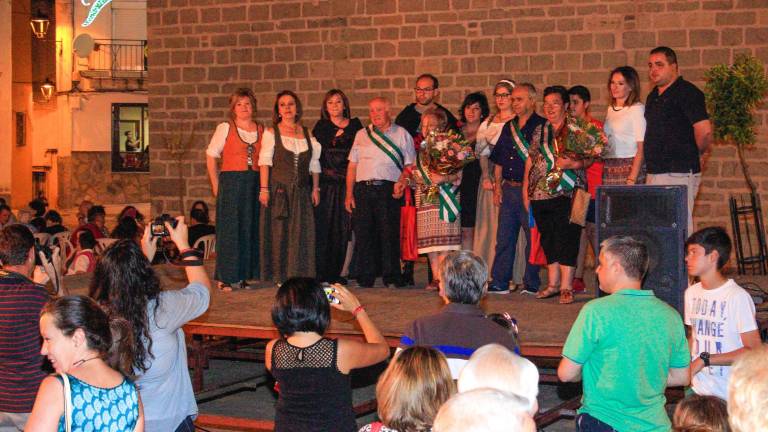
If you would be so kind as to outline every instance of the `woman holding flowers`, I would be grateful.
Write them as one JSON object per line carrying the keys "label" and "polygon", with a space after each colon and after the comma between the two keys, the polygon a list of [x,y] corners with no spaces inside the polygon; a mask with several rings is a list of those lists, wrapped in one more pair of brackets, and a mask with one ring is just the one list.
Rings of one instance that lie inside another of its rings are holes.
{"label": "woman holding flowers", "polygon": [[534,131],[523,178],[524,204],[527,210],[532,211],[537,226],[541,235],[541,244],[547,257],[548,287],[535,296],[540,299],[548,298],[560,294],[560,304],[573,303],[572,282],[580,243],[581,226],[570,222],[571,199],[574,189],[584,185],[583,161],[566,157],[563,150],[570,134],[574,133],[568,123],[567,111],[569,99],[565,88],[561,86],[553,86],[545,88],[543,109],[547,122]]}
{"label": "woman holding flowers", "polygon": [[[452,148],[453,142],[464,141],[456,132],[446,132],[447,118],[441,110],[429,109],[422,114],[421,123],[421,133],[425,137],[417,157],[417,163],[411,174],[411,179],[415,184],[416,195],[417,245],[419,254],[427,254],[433,275],[440,275],[439,266],[448,251],[461,249],[461,230],[459,196],[459,189],[462,165],[439,172],[435,169],[441,160],[459,157],[460,152],[468,163],[474,157],[469,146],[471,157],[467,158],[466,149]],[[434,278],[427,286],[427,290],[437,290],[440,282]]]}

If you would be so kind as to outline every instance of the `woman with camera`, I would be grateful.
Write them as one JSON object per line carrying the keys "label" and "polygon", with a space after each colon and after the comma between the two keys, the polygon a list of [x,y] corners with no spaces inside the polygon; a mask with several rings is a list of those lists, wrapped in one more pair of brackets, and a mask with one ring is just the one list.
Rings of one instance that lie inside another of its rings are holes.
{"label": "woman with camera", "polygon": [[[265,352],[265,365],[275,378],[279,389],[279,397],[276,407],[275,432],[293,432],[333,431],[352,432],[356,429],[349,371],[381,362],[389,356],[389,348],[385,340],[355,296],[341,285],[334,285],[331,295],[335,301],[331,302],[321,285],[313,278],[291,278],[279,287],[271,313],[273,322],[281,334],[281,338],[268,342]],[[330,339],[324,336],[331,319],[330,306],[349,313],[356,318],[365,338],[365,342],[345,339]]]}
{"label": "woman with camera", "polygon": [[132,375],[133,346],[128,323],[123,320],[111,320],[93,299],[83,296],[67,296],[50,300],[43,309],[40,321],[40,332],[43,338],[42,354],[48,357],[57,374],[49,376],[42,381],[25,431],[36,432],[106,430],[120,432],[137,432],[145,430],[141,403],[136,385],[127,377]]}
{"label": "woman with camera", "polygon": [[[97,264],[91,284],[89,295],[107,308],[111,313],[123,318],[132,324],[135,349],[133,367],[145,406],[146,430],[151,431],[194,431],[193,421],[198,413],[187,364],[187,355],[183,325],[204,313],[208,308],[210,297],[210,280],[202,265],[202,253],[189,247],[187,227],[183,217],[177,217],[175,225],[167,220],[163,223],[166,233],[154,224],[146,229],[141,242],[144,253],[135,242],[124,240],[119,241],[106,250]],[[167,234],[178,248],[189,284],[183,289],[161,291],[159,279],[150,265],[150,261],[155,254],[157,237],[152,233]]]}

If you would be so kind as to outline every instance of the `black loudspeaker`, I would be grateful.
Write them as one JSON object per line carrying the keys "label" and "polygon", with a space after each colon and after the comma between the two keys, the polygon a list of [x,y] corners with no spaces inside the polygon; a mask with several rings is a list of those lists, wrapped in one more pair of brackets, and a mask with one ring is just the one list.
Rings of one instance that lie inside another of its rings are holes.
{"label": "black loudspeaker", "polygon": [[[684,246],[687,228],[687,186],[599,186],[597,190],[596,209],[596,219],[598,243],[614,235],[630,235],[644,242],[649,252],[649,270],[643,282],[643,289],[653,290],[656,296],[675,308],[682,314],[684,305],[684,291],[688,284],[685,262]],[[606,294],[598,289],[598,296]]]}

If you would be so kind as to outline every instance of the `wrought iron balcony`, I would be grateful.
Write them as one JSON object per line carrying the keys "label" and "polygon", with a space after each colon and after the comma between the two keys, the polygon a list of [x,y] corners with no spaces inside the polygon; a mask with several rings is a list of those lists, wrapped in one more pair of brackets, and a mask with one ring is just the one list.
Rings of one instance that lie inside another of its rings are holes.
{"label": "wrought iron balcony", "polygon": [[147,40],[95,39],[93,51],[88,56],[87,69],[80,70],[80,76],[87,78],[100,78],[143,79],[147,77]]}

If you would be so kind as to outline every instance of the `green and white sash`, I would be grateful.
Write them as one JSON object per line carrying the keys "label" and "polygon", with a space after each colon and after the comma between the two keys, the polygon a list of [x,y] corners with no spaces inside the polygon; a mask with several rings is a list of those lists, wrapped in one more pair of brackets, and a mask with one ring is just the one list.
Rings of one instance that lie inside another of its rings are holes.
{"label": "green and white sash", "polygon": [[512,136],[514,140],[515,144],[515,148],[522,160],[525,161],[527,160],[529,156],[528,149],[530,145],[519,128],[518,123],[519,117],[515,117],[511,122],[513,127]]}
{"label": "green and white sash", "polygon": [[432,187],[433,186],[437,188],[439,200],[439,218],[444,221],[451,223],[455,221],[461,209],[457,195],[459,186],[447,183],[443,183],[435,186],[426,171],[422,163],[420,155],[417,155],[417,168],[425,184]]}
{"label": "green and white sash", "polygon": [[[547,122],[543,133],[544,137],[542,145],[542,153],[546,161],[548,173],[555,169],[556,156],[554,149],[554,133],[553,128],[550,122]],[[570,169],[563,169],[561,179],[555,191],[555,192],[572,190],[576,183],[576,175],[574,171]]]}
{"label": "green and white sash", "polygon": [[369,138],[373,143],[375,145],[390,158],[401,172],[404,168],[404,157],[399,147],[392,142],[389,137],[372,124],[365,128]]}

